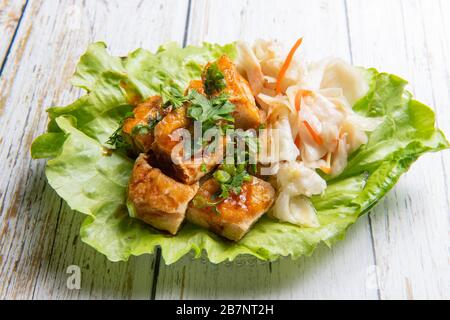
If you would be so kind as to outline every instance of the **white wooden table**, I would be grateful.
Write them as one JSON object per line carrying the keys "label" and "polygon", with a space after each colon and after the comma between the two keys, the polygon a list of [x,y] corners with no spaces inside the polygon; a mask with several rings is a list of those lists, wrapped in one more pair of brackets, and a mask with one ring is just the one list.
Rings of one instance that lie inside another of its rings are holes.
{"label": "white wooden table", "polygon": [[[203,41],[226,43],[237,39],[276,38],[289,45],[300,36],[306,37],[301,53],[312,60],[331,55],[341,57],[357,65],[370,66],[402,76],[410,81],[410,88],[419,100],[435,108],[438,126],[450,137],[450,1],[446,0],[332,0],[252,1],[230,0],[144,0],[110,1],[88,0],[0,0],[0,298],[21,299],[135,298],[144,299],[247,298],[325,299],[333,298],[368,299],[450,299],[449,238],[450,151],[427,155],[418,161],[379,205],[349,230],[347,238],[331,249],[320,247],[312,257],[293,261],[286,259],[272,263],[228,264],[215,265],[188,258],[167,267],[158,255],[134,257],[126,263],[112,263],[79,240],[78,233],[83,216],[71,211],[47,184],[44,174],[45,161],[32,161],[28,150],[34,138],[46,130],[47,118],[45,110],[48,106],[68,104],[82,93],[69,84],[77,60],[91,41],[104,40],[113,54],[121,56],[138,47],[153,49],[170,39],[185,44],[197,44]],[[82,275],[81,288],[73,291],[66,286],[69,265],[79,265]]]}

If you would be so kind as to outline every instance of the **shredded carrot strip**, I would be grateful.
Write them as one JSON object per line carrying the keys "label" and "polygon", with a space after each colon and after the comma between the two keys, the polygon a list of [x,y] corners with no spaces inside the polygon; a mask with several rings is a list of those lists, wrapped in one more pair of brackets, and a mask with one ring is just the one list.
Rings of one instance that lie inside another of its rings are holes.
{"label": "shredded carrot strip", "polygon": [[300,146],[301,141],[300,139],[300,135],[299,133],[296,137],[294,142],[298,149],[300,149],[301,145]]}
{"label": "shredded carrot strip", "polygon": [[299,112],[301,107],[301,100],[303,96],[302,94],[302,90],[300,90],[296,93],[295,100],[295,107],[297,112]]}
{"label": "shredded carrot strip", "polygon": [[314,140],[317,144],[322,145],[323,143],[323,142],[322,138],[318,135],[307,121],[303,121],[303,123]]}
{"label": "shredded carrot strip", "polygon": [[281,83],[290,64],[296,51],[301,44],[303,40],[303,38],[299,38],[289,52],[286,59],[283,64],[278,75],[276,85],[276,90],[277,94],[281,94]]}
{"label": "shredded carrot strip", "polygon": [[299,112],[301,108],[301,99],[304,97],[312,94],[312,92],[308,90],[303,90],[301,89],[297,91],[295,98],[295,107],[297,112]]}

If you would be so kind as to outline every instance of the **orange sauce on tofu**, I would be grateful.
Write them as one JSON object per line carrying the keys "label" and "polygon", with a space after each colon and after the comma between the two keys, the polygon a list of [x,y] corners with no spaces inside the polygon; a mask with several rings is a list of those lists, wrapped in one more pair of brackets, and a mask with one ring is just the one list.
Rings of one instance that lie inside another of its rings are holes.
{"label": "orange sauce on tofu", "polygon": [[122,130],[127,134],[131,134],[132,130],[136,125],[141,124],[148,124],[149,118],[155,118],[160,110],[161,105],[162,101],[159,96],[153,96],[138,105],[133,109],[134,118],[127,118],[124,123]]}
{"label": "orange sauce on tofu", "polygon": [[252,217],[256,212],[258,206],[253,203],[252,199],[252,195],[254,187],[252,182],[245,182],[242,187],[241,194],[236,194],[232,193],[229,198],[226,199],[221,203],[217,206],[220,213],[220,218],[230,223],[238,223],[244,220],[248,217]]}
{"label": "orange sauce on tofu", "polygon": [[[233,115],[235,118],[235,124],[237,128],[242,128],[246,129],[258,127],[262,121],[260,111],[256,105],[254,98],[247,80],[239,74],[233,62],[230,58],[223,54],[217,61],[218,68],[223,73],[226,84],[224,91],[230,95],[229,101],[235,105],[236,109]],[[205,71],[208,68],[211,63],[210,63],[205,67]],[[206,77],[202,74],[202,78]]]}
{"label": "orange sauce on tofu", "polygon": [[[252,200],[252,196],[255,188],[253,181],[243,183],[240,194],[230,193],[229,197],[221,202],[216,207],[219,213],[216,212],[213,207],[206,207],[201,209],[206,216],[207,220],[216,222],[231,223],[238,223],[255,214],[259,210],[259,205]],[[219,186],[212,178],[203,184],[198,194],[212,202],[219,200],[214,198],[212,196],[219,191]]]}
{"label": "orange sauce on tofu", "polygon": [[123,128],[122,129],[125,133],[130,134],[135,126],[140,124],[144,124],[144,125],[148,123],[148,119],[151,115],[151,110],[147,110],[149,109],[140,105],[139,105],[133,110],[134,116],[134,118],[127,118],[124,122]]}
{"label": "orange sauce on tofu", "polygon": [[[132,136],[133,128],[139,125],[148,125],[150,119],[156,118],[158,114],[162,112],[162,100],[160,96],[153,96],[138,104],[133,110],[134,117],[129,118],[125,119],[122,127],[122,131],[127,135]],[[147,152],[150,148],[152,144],[154,139],[153,135],[150,131],[148,134],[143,134],[137,135],[132,138],[135,143],[142,151]]]}
{"label": "orange sauce on tofu", "polygon": [[174,131],[180,128],[187,128],[191,124],[191,120],[186,116],[186,107],[184,106],[174,110],[165,116],[156,126],[154,130],[155,141],[158,146],[159,150],[163,152],[167,155],[169,155],[174,147],[179,143],[181,138],[176,140],[172,135]]}
{"label": "orange sauce on tofu", "polygon": [[202,80],[191,80],[187,89],[185,93],[186,95],[190,89],[195,90],[199,93],[202,94],[204,94],[204,88]]}
{"label": "orange sauce on tofu", "polygon": [[252,188],[251,184],[247,183],[242,186],[242,190],[239,194],[231,193],[229,197],[222,202],[222,203],[218,205],[219,210],[221,208],[235,210],[247,210],[248,208],[247,204],[248,204],[250,198],[248,194],[251,190]]}

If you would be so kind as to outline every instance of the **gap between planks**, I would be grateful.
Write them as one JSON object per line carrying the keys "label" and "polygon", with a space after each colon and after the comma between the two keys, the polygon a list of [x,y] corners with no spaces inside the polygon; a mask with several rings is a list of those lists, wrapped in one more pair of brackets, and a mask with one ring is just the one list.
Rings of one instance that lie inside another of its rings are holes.
{"label": "gap between planks", "polygon": [[[17,138],[25,143],[14,143],[17,147],[5,147],[2,156],[11,155],[11,162],[3,162],[3,167],[13,178],[15,170],[22,171],[19,167],[28,168],[19,183],[11,183],[11,191],[3,189],[9,180],[7,176],[2,186],[4,199],[14,214],[21,211],[36,213],[40,221],[36,221],[35,229],[40,229],[43,224],[48,232],[21,232],[29,226],[31,215],[21,214],[6,228],[8,221],[0,220],[4,223],[2,232],[6,230],[8,236],[4,245],[5,253],[13,246],[18,250],[18,256],[2,257],[2,265],[8,268],[0,274],[5,281],[0,288],[5,297],[41,298],[48,295],[59,298],[81,297],[87,295],[91,297],[131,297],[135,295],[135,285],[141,295],[139,276],[124,278],[135,271],[138,264],[133,258],[132,263],[112,266],[105,262],[106,258],[85,245],[72,246],[78,238],[77,226],[81,223],[81,218],[66,214],[71,213],[66,204],[60,209],[61,200],[44,181],[41,168],[45,161],[28,163],[29,154],[27,147],[37,133],[44,130],[47,120],[42,108],[29,120],[25,119],[26,110],[47,105],[66,102],[69,97],[75,97],[76,89],[70,87],[70,95],[65,95],[61,100],[61,94],[68,93],[59,87],[49,91],[44,83],[49,83],[55,78],[64,85],[68,84],[67,77],[72,71],[72,62],[79,57],[78,51],[70,52],[66,46],[85,47],[85,43],[100,39],[110,43],[114,48],[113,42],[107,40],[116,38],[121,39],[120,34],[112,34],[106,30],[85,29],[72,39],[68,36],[76,34],[67,32],[63,24],[64,17],[56,18],[55,12],[73,8],[76,4],[80,10],[86,10],[80,3],[74,2],[52,3],[36,1],[31,1],[23,17],[23,21],[17,31],[17,38],[12,44],[10,58],[5,65],[3,84],[8,80],[16,78],[16,74],[31,74],[31,79],[37,78],[43,80],[27,90],[33,94],[24,96],[20,93],[27,88],[17,86],[2,92],[9,92],[5,99],[9,106],[16,105],[25,110],[23,120],[17,125]],[[144,36],[136,35],[122,45],[116,42],[115,49],[131,51],[135,45],[145,47],[144,42],[150,44],[149,48],[164,41],[175,38],[182,42],[187,1],[175,12],[180,18],[177,24],[165,31],[160,22],[168,19],[150,20],[149,25],[152,30],[164,32],[150,40],[145,40]],[[65,267],[72,262],[78,264],[85,268],[94,263],[105,268],[105,276],[101,279],[89,277],[95,271],[87,271],[87,290],[78,294],[69,293],[64,289],[65,277]],[[53,65],[53,61],[40,57],[39,53],[45,52],[45,46],[39,44],[35,37],[29,35],[37,33],[36,29],[45,33],[43,40],[51,45],[64,40],[66,45],[59,49],[63,66],[59,67],[57,72],[47,72],[42,76],[41,66]],[[167,16],[174,14],[168,7],[165,2],[159,1],[159,10]],[[150,297],[151,273],[146,279],[145,292],[142,296]],[[9,107],[5,111],[2,121],[7,121],[15,111]],[[91,10],[87,19],[96,21],[105,17],[95,15],[95,10]],[[23,52],[36,56],[35,66],[23,56]],[[106,272],[112,271],[119,276],[116,280],[109,277]],[[20,152],[27,154],[27,159],[16,158]],[[51,35],[50,28],[57,28],[56,35]],[[71,258],[67,259],[60,255],[68,252]],[[56,202],[56,207],[49,208],[47,204]],[[107,291],[111,284],[118,290]],[[119,9],[117,4],[111,9],[117,13]],[[49,249],[55,260],[49,261]],[[139,264],[149,272],[149,265]],[[35,251],[29,246],[45,248]],[[22,262],[38,258],[34,266],[34,260],[30,263]],[[59,231],[54,228],[59,218]],[[132,10],[139,9],[139,5],[135,8],[123,7]],[[48,199],[42,203],[42,194]],[[11,241],[17,245],[11,246],[7,244]],[[147,263],[150,259],[138,260]],[[52,101],[43,97],[53,97]],[[50,238],[56,234],[57,240]],[[62,237],[69,241],[60,241]],[[128,29],[122,27],[123,33]],[[83,24],[87,28],[91,24]],[[106,6],[106,2],[99,7]],[[154,16],[160,15],[157,11]],[[41,119],[40,125],[36,124]],[[66,228],[61,228],[63,223]],[[101,284],[100,290],[96,290]],[[71,55],[66,57],[66,53]]]}
{"label": "gap between planks", "polygon": [[7,63],[10,52],[13,44],[16,38],[17,33],[21,24],[23,16],[24,16],[29,0],[26,0],[21,10],[20,16],[18,20],[11,38],[8,45],[1,64],[0,65],[0,78],[2,75],[5,67]]}
{"label": "gap between planks", "polygon": [[[159,246],[156,250],[155,257],[155,264],[152,284],[151,293],[150,298],[151,296],[151,300],[156,300],[157,291],[157,287],[159,274],[162,258],[161,249]],[[188,39],[190,26],[190,21],[192,6],[192,0],[188,0],[188,4],[186,13],[185,30],[184,29],[183,44],[182,42],[183,47],[186,47]]]}
{"label": "gap between planks", "polygon": [[[338,244],[335,250],[342,250],[344,244],[353,248],[346,253],[336,258],[333,252],[326,252],[324,248],[315,253],[314,257],[309,261],[288,262],[284,260],[271,264],[267,264],[265,269],[260,268],[240,270],[233,267],[226,271],[227,264],[213,266],[209,264],[203,265],[198,261],[189,261],[189,256],[183,260],[189,265],[183,265],[183,261],[167,268],[161,264],[156,298],[171,298],[228,297],[252,297],[259,296],[264,292],[264,297],[285,297],[314,296],[309,290],[305,290],[305,286],[310,286],[318,289],[319,282],[315,279],[316,275],[308,277],[306,274],[311,267],[313,261],[317,263],[322,259],[326,259],[338,267],[348,265],[345,260],[352,257],[351,253],[363,249],[361,243],[357,241]],[[250,40],[256,38],[278,37],[281,42],[289,43],[295,35],[289,35],[282,33],[288,27],[294,27],[288,18],[268,20],[267,27],[262,26],[255,30],[252,26],[259,22],[254,17],[265,13],[265,9],[259,3],[251,2],[239,3],[235,2],[225,3],[217,1],[194,1],[189,37],[189,43],[197,44],[203,41],[220,42],[229,42],[237,39]],[[343,57],[350,57],[345,21],[343,1],[338,3],[323,1],[308,8],[292,1],[296,10],[290,10],[286,12],[281,9],[269,12],[275,17],[290,17],[290,14],[302,14],[304,10],[311,11],[310,16],[315,14],[324,19],[328,18],[328,12],[337,8],[341,23],[339,29],[331,28],[323,28],[342,42],[338,44],[330,44],[327,51]],[[316,31],[309,23],[296,27],[309,36],[310,46],[304,48],[308,53],[314,55],[324,49],[318,41],[321,32]],[[349,236],[363,241],[368,249],[364,254],[367,265],[373,265],[373,256],[369,234],[367,217],[359,222],[359,230],[364,229],[367,233],[353,233]],[[245,271],[254,280],[264,284],[260,285],[261,290],[249,290],[243,285],[248,279],[244,277],[243,281],[237,280]],[[300,273],[297,283],[292,286],[290,281],[282,281],[287,270]],[[374,299],[378,299],[375,291],[362,290],[361,294]],[[238,272],[233,281],[220,275],[227,272]],[[355,266],[358,280],[362,279],[365,268],[360,270],[361,264]],[[204,279],[196,278],[195,273],[201,274],[204,272],[210,283],[217,285],[204,284]],[[324,276],[333,279],[334,271],[324,267],[323,273],[330,272]],[[213,23],[219,18],[230,21],[231,25]],[[355,296],[354,291],[348,290],[348,294]],[[314,294],[324,296],[318,290]],[[354,261],[362,261],[360,256]],[[183,279],[187,282],[183,287]],[[252,11],[252,15],[247,14]]]}

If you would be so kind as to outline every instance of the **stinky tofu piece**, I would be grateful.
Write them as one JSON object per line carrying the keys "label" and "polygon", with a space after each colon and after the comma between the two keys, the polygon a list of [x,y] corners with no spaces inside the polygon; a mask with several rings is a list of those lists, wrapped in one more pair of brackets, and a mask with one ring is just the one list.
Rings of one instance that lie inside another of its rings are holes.
{"label": "stinky tofu piece", "polygon": [[185,150],[182,147],[178,148],[177,145],[182,142],[174,136],[177,129],[190,129],[192,122],[187,118],[186,113],[187,107],[183,106],[174,110],[161,120],[156,126],[154,132],[155,137],[152,149],[155,160],[159,167],[170,176],[186,184],[192,184],[196,182],[221,163],[223,156],[223,146],[225,142],[225,138],[221,138],[217,143],[217,147],[214,152],[207,153],[201,158],[196,161],[192,158],[184,159],[184,154]]}
{"label": "stinky tofu piece", "polygon": [[122,128],[123,133],[127,136],[128,140],[133,142],[133,143],[140,152],[147,152],[150,150],[154,140],[154,136],[152,130],[135,130],[141,127],[149,126],[151,122],[163,117],[168,110],[162,107],[162,100],[160,96],[153,96],[138,104],[133,110],[134,117],[127,118],[124,122]]}
{"label": "stinky tofu piece", "polygon": [[202,227],[207,228],[224,237],[234,241],[238,241],[249,231],[251,227],[264,213],[268,211],[274,202],[275,194],[274,188],[267,182],[253,176],[250,181],[243,183],[241,192],[238,195],[231,193],[229,197],[215,206],[204,205],[205,200],[211,203],[218,201],[215,197],[220,187],[214,178],[209,179],[202,184],[193,201],[189,204],[186,216],[187,220]]}
{"label": "stinky tofu piece", "polygon": [[[217,60],[216,62],[219,69],[223,74],[226,82],[226,87],[223,91],[230,95],[229,101],[236,106],[233,116],[235,119],[235,124],[236,128],[247,129],[257,129],[261,124],[263,120],[263,113],[257,106],[251,90],[247,80],[239,74],[235,65],[228,56],[224,55]],[[205,82],[206,72],[211,63],[206,66],[202,76],[203,83]]]}
{"label": "stinky tofu piece", "polygon": [[158,229],[167,231],[172,234],[176,234],[185,218],[185,214],[188,204],[195,195],[199,188],[199,184],[197,183],[190,185],[183,184],[167,176],[159,169],[152,166],[149,162],[149,156],[145,154],[141,154],[137,159],[133,169],[128,188],[128,199],[127,203],[130,209],[130,215],[143,221]]}

